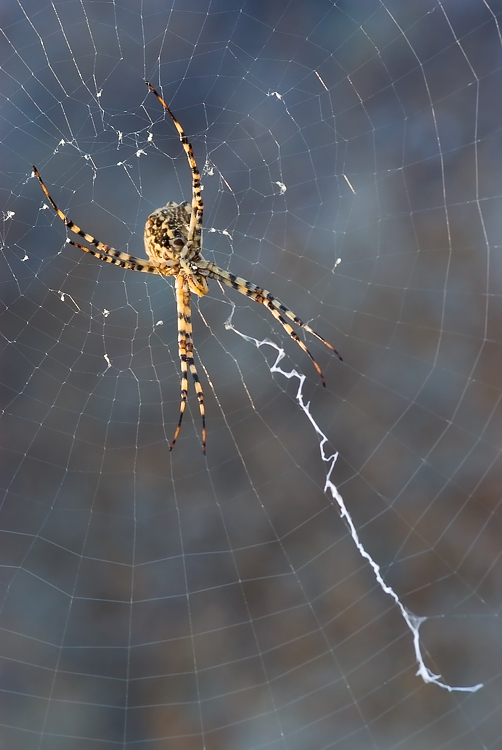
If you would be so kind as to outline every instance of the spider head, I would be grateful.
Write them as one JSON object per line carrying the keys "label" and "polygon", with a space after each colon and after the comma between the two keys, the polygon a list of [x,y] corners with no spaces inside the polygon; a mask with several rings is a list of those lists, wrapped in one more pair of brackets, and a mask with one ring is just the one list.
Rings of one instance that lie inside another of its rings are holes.
{"label": "spider head", "polygon": [[187,261],[181,258],[180,263],[180,267],[188,283],[191,292],[192,292],[199,296],[203,296],[208,293],[209,289],[206,277],[201,274],[196,262],[192,261]]}

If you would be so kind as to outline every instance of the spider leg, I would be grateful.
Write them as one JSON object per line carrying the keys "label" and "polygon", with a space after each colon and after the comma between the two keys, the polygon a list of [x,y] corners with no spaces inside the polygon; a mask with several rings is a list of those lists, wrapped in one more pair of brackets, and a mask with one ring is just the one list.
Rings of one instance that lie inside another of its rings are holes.
{"label": "spider leg", "polygon": [[187,339],[187,356],[189,368],[194,382],[195,390],[197,395],[202,423],[202,428],[201,432],[202,438],[202,451],[205,456],[206,452],[206,438],[207,440],[206,432],[205,411],[204,396],[202,386],[200,382],[193,355],[194,350],[192,333],[190,332],[189,336]]}
{"label": "spider leg", "polygon": [[179,134],[181,142],[185,151],[192,174],[192,213],[189,230],[188,239],[189,243],[193,241],[197,249],[200,249],[202,231],[203,215],[203,201],[201,193],[201,177],[196,162],[192,146],[182,127],[167,104],[155,89],[150,82],[144,81],[150,90],[157,98],[164,108],[169,114]]}
{"label": "spider leg", "polygon": [[297,325],[310,333],[320,340],[323,344],[336,354],[339,359],[343,361],[338,351],[325,339],[297,316],[278,299],[268,291],[242,278],[230,273],[207,261],[199,261],[200,270],[207,269],[209,277],[219,281],[268,308],[273,316],[279,321],[288,334],[310,358],[322,381],[324,388],[326,385],[325,378],[319,365],[307,347],[283,316],[287,317]]}
{"label": "spider leg", "polygon": [[93,245],[96,249],[91,249],[84,246],[79,243],[69,240],[69,243],[83,251],[92,255],[101,261],[114,264],[127,269],[143,272],[157,274],[161,273],[161,269],[148,261],[142,260],[128,254],[116,250],[112,247],[101,242],[91,235],[85,232],[79,227],[62,212],[57,205],[50,194],[37,169],[33,165],[33,173],[37,178],[47,199],[54,210],[66,226],[72,231],[85,239],[89,244]]}
{"label": "spider leg", "polygon": [[68,243],[104,262],[114,264],[120,267],[135,271],[153,274],[161,274],[161,270],[158,266],[135,257],[115,250],[110,248],[113,253],[104,254],[101,250],[94,250],[86,247],[72,240],[67,240]]}
{"label": "spider leg", "polygon": [[199,403],[199,409],[202,420],[202,452],[206,454],[206,430],[204,396],[202,386],[199,379],[193,356],[193,346],[190,299],[190,290],[187,280],[179,274],[176,278],[176,293],[178,317],[178,334],[179,354],[181,366],[181,396],[179,420],[169,450],[173,449],[179,435],[186,406],[188,391],[188,369],[190,369]]}

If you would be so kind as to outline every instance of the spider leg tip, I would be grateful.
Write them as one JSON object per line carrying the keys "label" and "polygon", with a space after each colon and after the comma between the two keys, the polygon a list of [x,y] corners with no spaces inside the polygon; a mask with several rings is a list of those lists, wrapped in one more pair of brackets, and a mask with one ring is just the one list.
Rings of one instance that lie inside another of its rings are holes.
{"label": "spider leg tip", "polygon": [[330,345],[330,347],[332,351],[340,361],[344,362],[343,358],[336,348],[334,346]]}

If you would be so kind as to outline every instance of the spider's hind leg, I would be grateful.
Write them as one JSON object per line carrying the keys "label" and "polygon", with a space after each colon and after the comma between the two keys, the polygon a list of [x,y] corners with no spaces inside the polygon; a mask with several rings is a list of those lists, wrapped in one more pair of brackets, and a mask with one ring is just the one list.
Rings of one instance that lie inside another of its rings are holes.
{"label": "spider's hind leg", "polygon": [[192,146],[187,136],[178,120],[168,105],[152,85],[149,81],[144,81],[152,93],[153,93],[170,116],[179,134],[180,140],[185,151],[192,174],[192,212],[188,236],[188,240],[195,243],[196,247],[200,249],[202,230],[204,205],[201,190],[201,176],[195,158]]}

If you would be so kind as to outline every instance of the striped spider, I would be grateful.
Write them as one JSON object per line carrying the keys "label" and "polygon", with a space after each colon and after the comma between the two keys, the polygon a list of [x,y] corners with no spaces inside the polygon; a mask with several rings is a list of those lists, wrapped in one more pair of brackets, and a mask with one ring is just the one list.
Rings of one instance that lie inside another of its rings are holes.
{"label": "striped spider", "polygon": [[267,290],[222,269],[214,263],[205,260],[201,255],[203,212],[200,172],[197,167],[192,147],[180,124],[169,107],[152,85],[146,80],[147,86],[170,116],[178,133],[192,173],[192,202],[175,203],[171,200],[148,216],[144,232],[144,242],[148,260],[144,260],[116,250],[81,229],[60,210],[47,189],[37,168],[32,169],[49,203],[67,228],[84,239],[93,247],[89,248],[69,239],[70,244],[102,261],[135,271],[166,276],[174,276],[177,302],[179,356],[181,364],[181,398],[179,418],[170,447],[171,451],[178,438],[187,401],[189,369],[193,379],[202,421],[202,452],[206,453],[206,433],[204,395],[194,360],[191,313],[191,292],[202,297],[209,291],[208,279],[213,279],[234,289],[258,303],[265,305],[291,337],[310,358],[322,381],[326,385],[321,368],[306,346],[285,318],[312,334],[341,359],[336,349]]}

